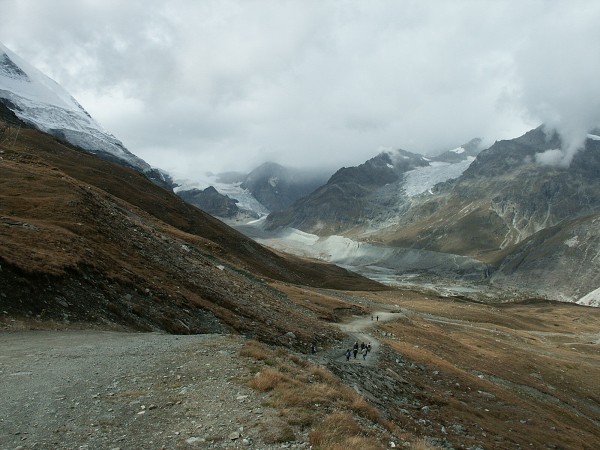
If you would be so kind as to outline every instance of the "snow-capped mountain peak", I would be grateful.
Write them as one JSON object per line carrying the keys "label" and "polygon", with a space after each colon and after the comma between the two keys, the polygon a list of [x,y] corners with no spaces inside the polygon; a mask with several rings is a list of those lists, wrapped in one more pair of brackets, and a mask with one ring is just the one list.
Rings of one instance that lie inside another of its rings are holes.
{"label": "snow-capped mountain peak", "polygon": [[40,130],[48,133],[92,153],[113,159],[144,172],[151,169],[150,165],[127,150],[120,141],[101,127],[65,89],[0,43],[0,102],[10,109],[20,119]]}

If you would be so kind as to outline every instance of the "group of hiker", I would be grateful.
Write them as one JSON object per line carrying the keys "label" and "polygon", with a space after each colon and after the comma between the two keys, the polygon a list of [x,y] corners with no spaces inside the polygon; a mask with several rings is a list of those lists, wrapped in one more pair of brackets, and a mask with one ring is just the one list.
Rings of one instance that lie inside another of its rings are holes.
{"label": "group of hiker", "polygon": [[[352,355],[356,359],[359,352],[359,345],[357,340],[353,346],[352,351],[348,348],[345,353],[346,361],[349,361]],[[363,357],[363,360],[366,360],[366,356],[371,350],[371,343],[365,344],[363,341],[360,345],[360,353]]]}
{"label": "group of hiker", "polygon": [[[355,359],[358,359],[358,354],[362,355],[364,361],[372,349],[371,341],[367,343],[363,342],[359,345],[358,341],[355,341],[352,347],[347,349],[344,354],[347,362],[350,361],[351,356]],[[310,347],[310,353],[315,356],[317,349],[316,342],[312,341]],[[371,314],[371,320],[379,321],[379,315],[375,315]]]}

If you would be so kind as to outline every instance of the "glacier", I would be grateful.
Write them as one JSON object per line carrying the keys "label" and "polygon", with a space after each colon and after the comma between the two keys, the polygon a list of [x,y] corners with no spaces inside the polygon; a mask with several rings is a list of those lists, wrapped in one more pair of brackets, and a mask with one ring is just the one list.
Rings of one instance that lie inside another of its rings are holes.
{"label": "glacier", "polygon": [[437,184],[453,179],[459,178],[476,158],[471,156],[457,163],[438,162],[434,161],[427,166],[414,169],[405,173],[404,178],[404,183],[400,185],[402,189],[408,197],[413,197],[430,190]]}

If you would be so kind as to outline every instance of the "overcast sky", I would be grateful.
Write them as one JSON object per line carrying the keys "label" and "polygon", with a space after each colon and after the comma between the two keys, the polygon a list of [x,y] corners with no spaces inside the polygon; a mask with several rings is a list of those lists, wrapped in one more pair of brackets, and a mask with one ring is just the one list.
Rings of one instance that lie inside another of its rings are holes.
{"label": "overcast sky", "polygon": [[0,41],[65,87],[102,125],[145,161],[184,177],[209,170],[247,170],[269,159],[290,166],[335,168],[359,164],[384,149],[401,148],[430,155],[459,145],[480,136],[488,143],[518,136],[543,122],[558,127],[568,141],[563,151],[571,152],[578,147],[589,129],[600,125],[600,1],[555,0],[479,1],[413,0],[367,1],[287,0],[0,0]]}

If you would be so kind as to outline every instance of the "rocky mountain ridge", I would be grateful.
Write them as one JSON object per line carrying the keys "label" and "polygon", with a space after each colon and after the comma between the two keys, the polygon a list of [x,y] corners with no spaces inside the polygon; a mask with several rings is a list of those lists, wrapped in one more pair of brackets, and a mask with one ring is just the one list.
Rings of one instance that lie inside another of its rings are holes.
{"label": "rocky mountain ridge", "polygon": [[357,167],[342,168],[333,175],[327,183],[308,196],[298,201],[288,209],[269,215],[265,225],[267,229],[274,230],[281,227],[292,227],[303,231],[320,235],[343,234],[349,236],[364,233],[373,228],[382,228],[389,220],[393,221],[410,207],[412,197],[426,191],[436,183],[460,176],[473,160],[478,151],[481,140],[475,139],[456,149],[431,158],[399,149],[394,151],[383,152]]}

